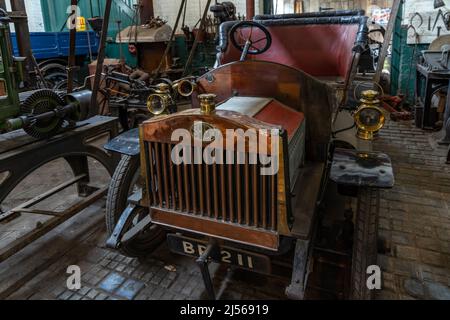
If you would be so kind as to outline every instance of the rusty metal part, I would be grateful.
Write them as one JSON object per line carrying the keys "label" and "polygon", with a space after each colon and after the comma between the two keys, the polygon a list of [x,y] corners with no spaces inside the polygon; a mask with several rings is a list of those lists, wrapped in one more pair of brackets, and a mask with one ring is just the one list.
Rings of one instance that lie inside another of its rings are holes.
{"label": "rusty metal part", "polygon": [[157,68],[154,73],[154,78],[158,78],[165,60],[170,51],[171,47],[172,47],[179,24],[183,10],[187,2],[187,0],[182,0],[178,13],[175,24],[173,28],[171,36],[169,41],[164,52],[160,62]]}
{"label": "rusty metal part", "polygon": [[108,34],[108,30],[110,15],[111,14],[112,0],[106,0],[105,8],[102,26],[99,49],[97,60],[96,70],[92,92],[90,116],[95,115],[99,113],[97,98],[98,92],[100,88],[100,84],[102,77],[104,62],[106,54],[106,42]]}
{"label": "rusty metal part", "polygon": [[207,0],[203,14],[200,24],[198,32],[196,34],[195,39],[188,58],[185,65],[183,72],[183,76],[186,76],[194,58],[200,39],[203,34],[202,30],[205,30],[206,23],[207,21],[207,17],[211,2],[211,0]]}

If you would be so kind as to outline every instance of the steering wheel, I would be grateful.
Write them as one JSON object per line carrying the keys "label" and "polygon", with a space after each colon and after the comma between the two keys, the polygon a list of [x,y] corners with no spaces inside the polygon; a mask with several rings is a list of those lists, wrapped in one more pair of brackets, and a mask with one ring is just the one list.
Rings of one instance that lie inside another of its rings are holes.
{"label": "steering wheel", "polygon": [[[236,24],[231,28],[230,33],[231,42],[235,48],[242,52],[241,59],[239,60],[244,61],[247,55],[247,54],[258,55],[263,53],[269,49],[272,43],[272,38],[267,28],[260,24],[252,21],[243,21]],[[264,36],[258,36],[263,32]],[[259,30],[261,32],[255,32],[255,30]]]}

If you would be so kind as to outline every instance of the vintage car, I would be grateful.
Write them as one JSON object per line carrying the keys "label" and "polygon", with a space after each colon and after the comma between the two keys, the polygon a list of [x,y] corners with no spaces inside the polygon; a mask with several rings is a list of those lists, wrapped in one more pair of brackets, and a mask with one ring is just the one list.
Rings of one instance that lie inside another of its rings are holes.
{"label": "vintage car", "polygon": [[[347,204],[347,210],[341,209],[339,218],[351,211],[349,219],[354,229],[352,269],[350,282],[351,298],[368,299],[372,293],[366,285],[367,267],[376,263],[379,189],[393,187],[394,179],[390,159],[386,154],[372,151],[370,142],[384,124],[384,113],[377,107],[376,92],[366,91],[362,106],[357,109],[348,109],[342,100],[345,94],[335,94],[339,86],[342,93],[348,92],[360,49],[364,49],[367,33],[367,18],[362,15],[340,15],[309,14],[305,16],[276,16],[252,21],[224,23],[216,68],[197,79],[196,90],[192,98],[193,109],[158,116],[144,122],[137,131],[128,132],[109,143],[106,148],[124,155],[111,183],[106,210],[107,227],[110,237],[107,242],[108,247],[120,250],[123,254],[135,257],[148,254],[166,238],[171,251],[197,257],[210,298],[215,296],[207,266],[210,260],[265,274],[271,274],[278,259],[288,257],[291,272],[291,284],[285,289],[288,298],[303,299],[312,262],[312,253],[320,221],[327,218],[334,219],[327,211],[337,206],[329,197],[330,192]],[[163,101],[152,98],[149,103],[161,108]]]}

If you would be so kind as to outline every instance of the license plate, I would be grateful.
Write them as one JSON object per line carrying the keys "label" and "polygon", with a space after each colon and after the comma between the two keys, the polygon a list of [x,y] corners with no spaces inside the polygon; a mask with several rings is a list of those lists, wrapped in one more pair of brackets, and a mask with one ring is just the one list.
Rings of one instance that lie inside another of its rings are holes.
{"label": "license plate", "polygon": [[[223,263],[235,266],[252,271],[265,274],[271,274],[271,266],[270,259],[266,256],[245,251],[225,246],[220,246],[217,254],[211,256],[212,260],[218,263]],[[167,239],[170,250],[175,253],[193,257],[198,257],[206,251],[208,243],[206,242],[173,234],[168,234]]]}

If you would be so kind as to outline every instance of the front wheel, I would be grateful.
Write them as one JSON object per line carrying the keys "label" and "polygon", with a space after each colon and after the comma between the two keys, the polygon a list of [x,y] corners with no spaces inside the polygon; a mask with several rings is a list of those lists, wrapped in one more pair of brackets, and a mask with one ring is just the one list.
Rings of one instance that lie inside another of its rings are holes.
{"label": "front wheel", "polygon": [[[128,199],[131,194],[139,190],[143,185],[140,180],[140,167],[139,156],[123,156],[112,178],[107,198],[106,207],[106,224],[108,235],[111,235],[122,213],[128,205]],[[120,249],[121,253],[130,257],[142,257],[148,255],[160,245],[164,239],[165,235],[162,229],[156,225],[151,225],[144,230],[134,239],[127,243],[122,245]],[[148,213],[148,208],[143,208],[137,211],[135,216],[132,220],[132,224],[126,228],[125,232],[130,229],[144,218]]]}
{"label": "front wheel", "polygon": [[373,290],[370,290],[367,285],[367,274],[366,272],[368,267],[377,263],[377,247],[378,225],[380,202],[380,193],[379,189],[369,188],[363,188],[358,191],[357,208],[355,219],[355,224],[353,246],[351,286],[351,298],[357,300],[368,300],[372,299],[372,294]]}

